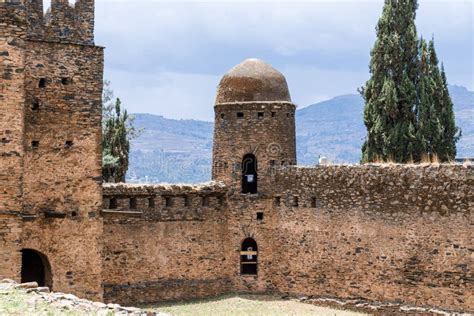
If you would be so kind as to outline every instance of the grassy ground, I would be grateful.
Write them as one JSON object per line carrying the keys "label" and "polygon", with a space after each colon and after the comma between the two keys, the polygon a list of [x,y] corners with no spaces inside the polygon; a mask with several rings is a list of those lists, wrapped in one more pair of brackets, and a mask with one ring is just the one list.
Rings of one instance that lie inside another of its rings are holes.
{"label": "grassy ground", "polygon": [[50,305],[47,302],[34,300],[32,294],[27,294],[26,291],[20,290],[16,290],[14,291],[0,291],[0,315],[58,315],[77,316],[81,315],[79,312],[67,311],[61,308],[57,308]]}
{"label": "grassy ground", "polygon": [[304,315],[337,316],[355,316],[364,314],[316,306],[291,300],[282,300],[266,296],[246,296],[229,296],[217,299],[198,301],[186,303],[175,303],[167,305],[163,305],[156,308],[159,312],[168,313],[174,316],[183,316],[192,315],[201,316],[214,315],[231,316],[235,315],[242,316],[285,316],[296,315],[300,316]]}

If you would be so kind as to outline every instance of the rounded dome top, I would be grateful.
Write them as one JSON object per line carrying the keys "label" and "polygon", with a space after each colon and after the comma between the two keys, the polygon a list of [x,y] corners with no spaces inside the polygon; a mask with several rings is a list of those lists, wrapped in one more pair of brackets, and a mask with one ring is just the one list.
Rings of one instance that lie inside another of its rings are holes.
{"label": "rounded dome top", "polygon": [[216,104],[236,102],[269,101],[281,101],[292,102],[285,77],[277,70],[270,65],[259,59],[247,59],[242,62],[231,69],[222,78],[218,87],[216,99]]}

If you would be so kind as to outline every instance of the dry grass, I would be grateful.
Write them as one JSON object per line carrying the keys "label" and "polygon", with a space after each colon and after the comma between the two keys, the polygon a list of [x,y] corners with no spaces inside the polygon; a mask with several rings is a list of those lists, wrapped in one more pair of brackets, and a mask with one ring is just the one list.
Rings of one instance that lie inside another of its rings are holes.
{"label": "dry grass", "polygon": [[228,296],[217,299],[197,301],[185,303],[175,303],[167,305],[163,305],[156,308],[157,311],[168,313],[174,316],[186,316],[190,315],[203,316],[211,315],[234,316],[288,316],[295,315],[302,316],[309,315],[332,316],[349,316],[364,315],[364,314],[353,312],[321,307],[292,300],[283,300],[268,296],[254,296],[246,295],[244,296]]}

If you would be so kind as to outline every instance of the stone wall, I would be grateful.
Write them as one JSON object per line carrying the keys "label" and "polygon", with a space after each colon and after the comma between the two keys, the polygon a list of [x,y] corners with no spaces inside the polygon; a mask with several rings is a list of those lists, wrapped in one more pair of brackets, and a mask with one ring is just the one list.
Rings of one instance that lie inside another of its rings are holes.
{"label": "stone wall", "polygon": [[[472,222],[474,172],[472,166],[439,165],[430,166],[368,165],[364,166],[325,166],[314,168],[291,167],[274,169],[271,178],[273,184],[264,195],[244,195],[218,183],[200,186],[138,185],[105,185],[104,190],[104,232],[103,273],[105,297],[108,301],[139,303],[210,296],[234,291],[250,293],[284,293],[319,297],[360,298],[371,301],[400,302],[405,304],[438,306],[452,310],[468,310],[473,303],[469,295],[473,290],[472,281],[470,226]],[[258,245],[258,275],[242,275],[240,269],[241,242],[248,237],[255,239]],[[205,196],[216,197],[207,207],[201,207]]]}
{"label": "stone wall", "polygon": [[423,305],[433,305],[456,310],[472,310],[473,302],[471,294],[474,290],[472,272],[472,230],[474,202],[474,168],[470,166],[443,165],[439,166],[340,166],[312,168],[293,168],[280,171],[275,176],[274,194],[281,197],[281,204],[273,209],[277,218],[273,250],[273,281],[279,292],[306,295],[361,298],[378,301],[400,301],[406,304]]}
{"label": "stone wall", "polygon": [[23,108],[25,96],[24,85],[24,64],[25,58],[24,49],[26,33],[26,23],[25,12],[10,4],[0,2],[0,124],[0,211],[7,212],[19,212],[22,208],[22,198],[23,161],[24,151],[23,143],[24,123],[24,112]]}
{"label": "stone wall", "polygon": [[217,182],[200,186],[174,185],[127,185],[121,184],[104,186],[104,200],[105,208],[102,214],[104,220],[103,249],[103,267],[104,297],[106,301],[120,302],[130,304],[155,302],[165,300],[185,299],[215,295],[227,292],[232,289],[227,267],[226,239],[227,231],[225,212],[225,187]]}
{"label": "stone wall", "polygon": [[74,4],[70,4],[68,0],[52,0],[50,6],[44,15],[43,0],[0,0],[0,6],[8,9],[8,11],[4,11],[4,15],[16,18],[21,16],[25,19],[26,33],[29,39],[45,41],[94,45],[94,8],[95,0],[77,0]]}

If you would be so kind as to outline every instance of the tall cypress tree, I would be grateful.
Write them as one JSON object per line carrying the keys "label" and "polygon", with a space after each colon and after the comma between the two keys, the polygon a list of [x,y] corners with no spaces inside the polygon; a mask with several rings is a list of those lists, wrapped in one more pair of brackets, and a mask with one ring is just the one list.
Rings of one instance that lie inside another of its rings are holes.
{"label": "tall cypress tree", "polygon": [[432,50],[432,44],[428,45],[423,38],[420,42],[419,59],[418,98],[419,96],[416,112],[418,116],[417,132],[417,136],[420,146],[421,158],[432,160],[437,151],[441,140],[442,130],[441,124],[439,120],[439,90],[436,71],[432,64],[437,60],[436,54]]}
{"label": "tall cypress tree", "polygon": [[453,104],[449,93],[447,80],[443,64],[442,63],[441,68],[443,106],[440,119],[443,130],[441,145],[441,151],[437,154],[442,162],[451,161],[455,159],[457,151],[456,150],[456,144],[462,136],[462,131],[456,126],[455,121],[455,117],[454,113]]}
{"label": "tall cypress tree", "polygon": [[415,23],[416,11],[418,5],[417,0],[385,0],[382,16],[377,25],[377,39],[371,53],[370,71],[371,77],[361,91],[365,100],[364,121],[368,131],[367,139],[363,146],[363,162],[370,162],[380,160],[393,160],[399,162],[405,162],[418,158],[419,154],[416,131],[416,115],[414,110],[417,100],[416,83],[418,71],[418,41]]}
{"label": "tall cypress tree", "polygon": [[448,162],[454,160],[456,153],[456,143],[460,136],[459,129],[456,127],[453,109],[453,104],[449,94],[444,67],[440,70],[439,65],[439,61],[437,56],[433,38],[428,44],[422,39],[421,41],[419,55],[420,60],[418,90],[419,100],[417,108],[418,120],[418,128],[417,135],[422,144],[423,155],[432,161],[435,157],[442,162]]}

